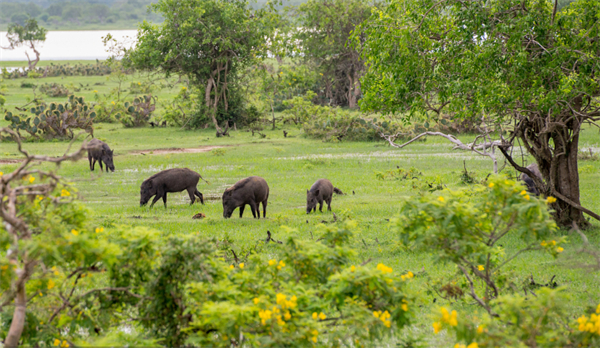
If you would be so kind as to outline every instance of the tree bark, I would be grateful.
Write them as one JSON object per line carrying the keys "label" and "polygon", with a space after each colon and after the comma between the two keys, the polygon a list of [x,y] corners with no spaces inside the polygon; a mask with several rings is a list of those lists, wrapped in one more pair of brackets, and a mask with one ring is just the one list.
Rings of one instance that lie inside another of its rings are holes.
{"label": "tree bark", "polygon": [[216,103],[215,103],[214,107],[212,102],[211,104],[211,94],[212,88],[214,84],[214,79],[211,77],[208,81],[206,86],[205,93],[205,101],[207,109],[208,112],[212,120],[217,132],[222,132],[222,130],[218,124],[217,120],[216,119]]}
{"label": "tree bark", "polygon": [[[8,333],[4,342],[4,348],[15,348],[19,346],[19,343],[24,327],[26,315],[26,307],[27,301],[25,287],[26,281],[22,281],[17,283],[17,290],[15,300],[15,308],[11,324]],[[24,268],[22,272],[27,272]]]}

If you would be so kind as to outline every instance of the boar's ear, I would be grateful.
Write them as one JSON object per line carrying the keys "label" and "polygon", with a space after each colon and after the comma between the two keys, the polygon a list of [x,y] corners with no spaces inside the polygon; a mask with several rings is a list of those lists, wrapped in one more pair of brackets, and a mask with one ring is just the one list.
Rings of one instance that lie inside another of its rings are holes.
{"label": "boar's ear", "polygon": [[320,191],[321,190],[317,190],[314,192],[314,196],[318,196]]}
{"label": "boar's ear", "polygon": [[150,188],[152,188],[153,185],[152,180],[148,180],[147,182],[147,186]]}
{"label": "boar's ear", "polygon": [[311,191],[307,189],[307,194],[311,193],[309,192]]}

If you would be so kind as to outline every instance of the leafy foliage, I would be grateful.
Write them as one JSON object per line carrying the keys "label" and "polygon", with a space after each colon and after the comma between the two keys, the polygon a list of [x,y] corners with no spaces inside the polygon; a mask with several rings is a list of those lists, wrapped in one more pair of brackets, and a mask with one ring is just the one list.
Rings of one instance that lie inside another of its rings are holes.
{"label": "leafy foliage", "polygon": [[[488,312],[492,313],[490,301],[499,297],[504,290],[512,288],[511,279],[503,272],[506,265],[521,253],[533,250],[542,250],[554,256],[563,251],[561,244],[565,242],[564,236],[555,241],[556,224],[552,219],[547,205],[553,202],[553,197],[544,200],[529,196],[520,183],[500,177],[491,179],[487,188],[481,188],[475,197],[471,197],[462,192],[452,192],[436,197],[427,195],[415,200],[407,201],[402,208],[400,217],[394,222],[403,243],[418,250],[436,250],[435,257],[442,262],[450,262],[457,265],[460,273],[467,281],[466,287],[473,299]],[[518,238],[524,246],[519,250],[508,250],[501,246],[500,241],[507,238]]]}
{"label": "leafy foliage", "polygon": [[556,348],[593,347],[600,344],[600,305],[596,308],[592,308],[590,317],[583,315],[575,322],[567,309],[570,298],[565,294],[564,289],[555,289],[543,288],[533,297],[526,297],[519,295],[504,295],[492,302],[493,310],[499,315],[497,319],[486,317],[479,319],[442,308],[433,326],[436,333],[443,329],[447,329],[454,334],[458,342],[455,346],[461,348],[477,346],[482,348],[493,347],[541,347]]}
{"label": "leafy foliage", "polygon": [[[580,207],[579,180],[576,165],[581,124],[595,122],[600,114],[598,74],[600,41],[596,40],[600,29],[597,25],[600,9],[596,0],[577,0],[556,13],[553,2],[542,0],[496,0],[492,1],[428,0],[393,0],[387,7],[377,10],[354,34],[355,43],[361,50],[369,68],[363,80],[364,97],[361,106],[365,110],[400,115],[406,121],[421,113],[437,119],[444,113],[460,120],[490,115],[498,126],[516,125],[508,141],[512,144],[519,140],[536,160],[544,180],[533,179],[540,192],[557,197],[555,218],[562,225],[571,226],[573,221],[583,227],[588,223],[583,217],[582,210],[599,220],[600,216]],[[522,172],[527,171],[512,161],[512,166]],[[504,147],[500,147],[508,159],[513,160]]]}
{"label": "leafy foliage", "polygon": [[7,38],[9,44],[8,49],[14,49],[26,45],[33,50],[36,56],[35,60],[31,60],[27,52],[26,53],[29,63],[29,70],[34,70],[37,63],[40,59],[40,55],[35,46],[38,45],[46,40],[47,29],[39,26],[37,20],[32,18],[28,18],[23,25],[16,23],[11,23],[8,28]]}

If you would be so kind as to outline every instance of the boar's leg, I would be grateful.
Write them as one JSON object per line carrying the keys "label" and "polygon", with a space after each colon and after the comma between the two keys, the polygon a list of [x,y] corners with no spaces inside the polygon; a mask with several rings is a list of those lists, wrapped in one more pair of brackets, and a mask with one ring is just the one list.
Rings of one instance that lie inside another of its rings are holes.
{"label": "boar's leg", "polygon": [[167,193],[165,193],[167,192],[163,193],[163,199],[165,210],[167,207]]}
{"label": "boar's leg", "polygon": [[319,211],[322,212],[323,202],[324,201],[320,198],[318,202],[319,202]]}
{"label": "boar's leg", "polygon": [[162,187],[161,187],[157,189],[157,192],[154,198],[152,204],[151,202],[150,208],[161,198],[163,198],[164,204],[166,209],[166,193],[164,192],[163,191]]}
{"label": "boar's leg", "polygon": [[88,153],[89,166],[91,171],[95,170],[94,169],[92,163],[92,157],[90,153]]}
{"label": "boar's leg", "polygon": [[[101,171],[103,171],[102,160],[100,159],[98,159],[98,163],[101,169]],[[108,167],[107,168],[108,170]]]}
{"label": "boar's leg", "polygon": [[161,195],[158,193],[157,193],[154,198],[150,206],[151,209],[155,203],[161,198]]}
{"label": "boar's leg", "polygon": [[196,189],[195,190],[194,194],[199,198],[201,203],[204,205],[204,202],[202,193],[200,192]]}
{"label": "boar's leg", "polygon": [[245,204],[244,204],[240,206],[239,209],[239,217],[242,218],[245,207]]}
{"label": "boar's leg", "polygon": [[328,207],[327,210],[330,211],[331,211],[331,199],[332,201],[331,195],[326,201]]}
{"label": "boar's leg", "polygon": [[[267,200],[266,200],[262,202],[263,210],[263,218],[266,218],[266,214]],[[260,217],[260,213],[259,211],[259,215]]]}
{"label": "boar's leg", "polygon": [[[254,218],[257,218],[257,217],[256,213],[258,212],[258,208],[256,203],[252,200],[249,204],[250,204],[251,210]],[[259,219],[260,218],[260,214],[259,213],[258,217]]]}
{"label": "boar's leg", "polygon": [[188,194],[191,200],[190,205],[192,205],[195,201],[196,200],[195,193],[196,189],[195,187],[191,187],[187,189]]}

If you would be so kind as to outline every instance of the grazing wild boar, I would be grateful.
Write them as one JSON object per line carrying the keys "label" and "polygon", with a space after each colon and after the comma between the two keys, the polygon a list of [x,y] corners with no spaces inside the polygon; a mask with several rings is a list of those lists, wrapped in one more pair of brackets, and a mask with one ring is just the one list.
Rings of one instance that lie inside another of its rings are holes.
{"label": "grazing wild boar", "polygon": [[330,181],[326,179],[318,179],[307,192],[307,206],[306,211],[308,215],[313,209],[316,213],[316,206],[319,202],[319,209],[322,213],[323,201],[324,201],[328,204],[328,211],[331,211],[331,202],[333,193],[340,194],[340,195],[344,193],[339,189],[334,187]]}
{"label": "grazing wild boar", "polygon": [[203,195],[196,189],[201,175],[187,168],[175,168],[162,171],[152,176],[144,181],[141,186],[140,192],[141,196],[140,201],[140,206],[147,204],[151,197],[156,196],[150,206],[151,207],[162,197],[166,209],[167,206],[167,192],[180,192],[187,189],[192,205],[195,201],[195,195],[199,198],[202,204],[204,204]]}
{"label": "grazing wild boar", "polygon": [[241,180],[226,190],[225,191],[222,197],[223,209],[223,218],[230,218],[234,210],[239,207],[240,219],[243,215],[244,209],[246,204],[249,204],[254,218],[260,218],[259,204],[262,202],[263,209],[263,218],[266,217],[266,210],[269,193],[269,188],[266,181],[262,178],[257,176],[253,176]]}
{"label": "grazing wild boar", "polygon": [[[537,196],[540,194],[540,193],[535,184],[532,178],[528,175],[522,172],[520,177],[522,181],[524,181],[525,184],[528,192]],[[543,179],[540,171],[539,170],[538,165],[535,163],[528,166],[527,165],[527,169],[528,169],[534,173],[539,179],[543,181]]]}
{"label": "grazing wild boar", "polygon": [[94,170],[96,161],[98,162],[102,172],[103,170],[102,162],[106,165],[107,171],[110,170],[114,172],[115,168],[113,162],[113,152],[106,143],[97,139],[92,139],[87,145],[90,170],[92,171]]}

